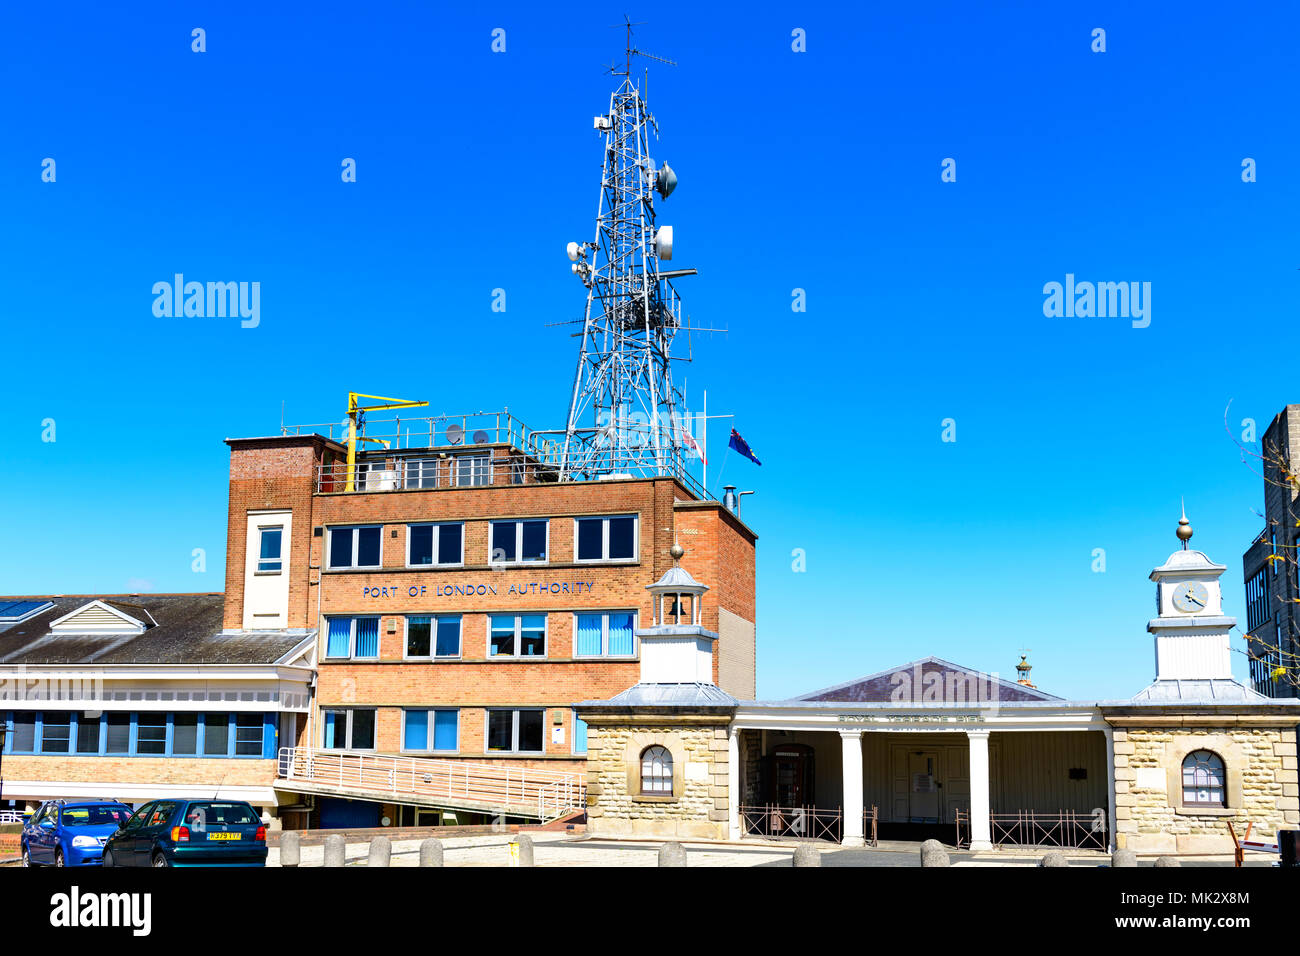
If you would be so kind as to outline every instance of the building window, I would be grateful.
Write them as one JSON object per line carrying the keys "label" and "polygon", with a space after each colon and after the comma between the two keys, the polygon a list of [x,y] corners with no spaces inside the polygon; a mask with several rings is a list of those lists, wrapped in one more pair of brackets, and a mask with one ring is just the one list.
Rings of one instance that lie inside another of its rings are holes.
{"label": "building window", "polygon": [[529,614],[524,615],[492,615],[489,620],[489,657],[545,657],[546,614]]}
{"label": "building window", "polygon": [[1182,764],[1183,782],[1183,804],[1189,806],[1225,807],[1225,773],[1223,761],[1219,756],[1208,750],[1198,750],[1187,755]]}
{"label": "building window", "polygon": [[1246,582],[1247,612],[1248,632],[1253,631],[1270,619],[1269,597],[1266,573],[1266,569],[1262,568]]}
{"label": "building window", "polygon": [[137,737],[136,754],[144,756],[161,756],[166,754],[167,722],[167,714],[143,712],[138,715],[137,722]]}
{"label": "building window", "polygon": [[203,756],[227,756],[229,752],[229,721],[230,715],[226,713],[205,713],[203,717],[204,728],[203,741]]}
{"label": "building window", "polygon": [[381,564],[381,525],[370,526],[333,528],[329,528],[329,550],[328,565],[329,569],[378,568]]}
{"label": "building window", "polygon": [[379,617],[358,617],[354,618],[327,618],[327,640],[326,657],[333,658],[377,659],[379,655]]}
{"label": "building window", "polygon": [[630,612],[608,612],[576,615],[576,633],[575,656],[582,657],[613,656],[628,657],[635,655],[635,615]]}
{"label": "building window", "polygon": [[406,649],[405,654],[406,658],[425,659],[434,657],[443,658],[455,658],[461,655],[461,619],[460,615],[416,616],[406,616]]}
{"label": "building window", "polygon": [[40,752],[44,754],[66,754],[70,751],[71,735],[71,712],[45,712],[42,714],[41,745]]}
{"label": "building window", "polygon": [[375,748],[375,711],[371,709],[341,709],[323,711],[323,740],[322,745],[323,749],[371,750]]}
{"label": "building window", "polygon": [[109,755],[125,755],[130,753],[131,737],[131,713],[111,712],[106,714],[106,721],[107,727],[105,753]]}
{"label": "building window", "polygon": [[176,756],[193,756],[197,754],[198,744],[198,731],[199,723],[197,714],[176,713],[173,718],[173,731],[172,754]]}
{"label": "building window", "polygon": [[236,713],[235,719],[234,756],[260,756],[263,748],[263,715],[255,713]]}
{"label": "building window", "polygon": [[485,486],[491,484],[491,458],[486,455],[464,455],[455,458],[456,469],[455,473],[457,486]]}
{"label": "building window", "polygon": [[650,746],[641,753],[641,793],[645,795],[671,795],[673,791],[673,763],[671,753],[663,746]]}
{"label": "building window", "polygon": [[417,752],[456,752],[458,748],[458,711],[451,709],[407,710],[404,715],[402,750]]}
{"label": "building window", "polygon": [[9,752],[16,753],[31,753],[35,751],[37,716],[36,712],[16,712],[13,716],[11,724],[11,731],[7,741]]}
{"label": "building window", "polygon": [[437,487],[437,471],[438,459],[431,458],[429,459],[407,459],[404,464],[404,487],[408,489],[431,488]]}
{"label": "building window", "polygon": [[258,573],[280,573],[282,569],[282,543],[283,525],[274,526],[259,526],[260,544],[259,558],[257,569]]}
{"label": "building window", "polygon": [[575,553],[577,561],[623,561],[635,559],[637,551],[637,516],[632,515],[575,519]]}
{"label": "building window", "polygon": [[408,525],[407,565],[411,567],[459,565],[463,563],[462,540],[462,523],[444,523],[440,524],[416,524]]}
{"label": "building window", "polygon": [[487,750],[494,752],[541,753],[544,749],[544,710],[519,709],[515,710],[487,710]]}
{"label": "building window", "polygon": [[588,753],[588,723],[577,717],[576,711],[573,716],[573,753],[576,755],[584,755]]}
{"label": "building window", "polygon": [[97,717],[89,717],[84,713],[77,716],[76,741],[76,753],[81,754],[96,755],[100,754],[100,728],[101,720]]}
{"label": "building window", "polygon": [[490,563],[495,564],[531,562],[545,562],[547,557],[548,531],[549,520],[495,521],[491,523]]}

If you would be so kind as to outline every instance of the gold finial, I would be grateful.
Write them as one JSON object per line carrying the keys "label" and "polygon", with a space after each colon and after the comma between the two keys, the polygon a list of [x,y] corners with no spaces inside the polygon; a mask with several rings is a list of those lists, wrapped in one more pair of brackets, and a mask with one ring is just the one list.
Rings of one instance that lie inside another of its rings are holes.
{"label": "gold finial", "polygon": [[1193,535],[1193,529],[1185,515],[1185,505],[1180,498],[1180,504],[1182,511],[1176,534],[1182,543],[1183,550],[1188,550],[1188,542]]}

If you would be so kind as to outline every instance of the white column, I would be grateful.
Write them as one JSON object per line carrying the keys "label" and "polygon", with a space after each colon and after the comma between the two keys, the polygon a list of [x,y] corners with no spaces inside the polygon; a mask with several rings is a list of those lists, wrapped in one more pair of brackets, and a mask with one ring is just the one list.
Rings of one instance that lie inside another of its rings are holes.
{"label": "white column", "polygon": [[992,849],[991,837],[989,787],[989,754],[988,750],[989,730],[967,731],[969,744],[970,818],[970,849],[974,851],[984,851]]}
{"label": "white column", "polygon": [[728,824],[730,839],[739,840],[741,836],[739,809],[741,801],[741,775],[738,737],[739,731],[733,726],[729,729],[728,744]]}
{"label": "white column", "polygon": [[864,827],[863,765],[861,739],[862,731],[849,731],[841,730],[842,746],[843,820],[843,832],[842,845],[853,847],[865,846]]}
{"label": "white column", "polygon": [[1117,814],[1116,805],[1116,779],[1113,728],[1107,723],[1103,729],[1107,766],[1107,799],[1108,851],[1114,853],[1117,848],[1116,843]]}

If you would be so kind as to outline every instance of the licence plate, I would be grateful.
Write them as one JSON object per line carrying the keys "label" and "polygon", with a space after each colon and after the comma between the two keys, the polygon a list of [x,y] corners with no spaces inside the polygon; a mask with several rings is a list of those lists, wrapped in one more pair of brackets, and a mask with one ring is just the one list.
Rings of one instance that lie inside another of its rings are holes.
{"label": "licence plate", "polygon": [[242,834],[231,832],[209,832],[208,837],[209,841],[221,840],[230,841],[242,840]]}

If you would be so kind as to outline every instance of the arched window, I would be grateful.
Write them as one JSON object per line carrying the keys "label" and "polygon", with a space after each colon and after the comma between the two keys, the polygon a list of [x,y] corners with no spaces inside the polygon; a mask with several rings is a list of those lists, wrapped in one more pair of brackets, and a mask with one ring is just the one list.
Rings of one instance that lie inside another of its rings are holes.
{"label": "arched window", "polygon": [[641,793],[649,795],[671,795],[673,791],[673,763],[671,754],[665,747],[656,745],[646,748],[641,755]]}
{"label": "arched window", "polygon": [[1188,805],[1222,807],[1226,806],[1225,793],[1225,770],[1223,760],[1216,754],[1207,750],[1197,750],[1187,755],[1182,764],[1183,782],[1183,804]]}

